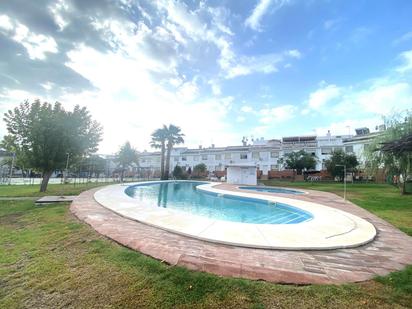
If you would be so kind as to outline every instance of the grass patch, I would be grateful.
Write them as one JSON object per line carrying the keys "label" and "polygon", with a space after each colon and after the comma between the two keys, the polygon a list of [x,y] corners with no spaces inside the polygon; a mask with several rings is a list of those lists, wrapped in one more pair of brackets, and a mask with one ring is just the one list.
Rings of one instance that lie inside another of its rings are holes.
{"label": "grass patch", "polygon": [[33,185],[0,185],[0,197],[39,197],[49,195],[77,195],[83,191],[91,189],[96,187],[103,186],[109,184],[114,184],[113,182],[109,183],[93,182],[88,183],[75,184],[49,184],[46,192],[39,192],[40,187],[41,186],[37,184]]}
{"label": "grass patch", "polygon": [[[347,199],[359,206],[366,209],[387,221],[412,237],[412,195],[401,195],[399,189],[391,185],[383,184],[357,184],[347,183]],[[287,182],[272,180],[262,181],[267,185],[273,186],[290,187],[317,190],[331,192],[343,197],[343,183],[301,182]]]}
{"label": "grass patch", "polygon": [[53,204],[41,207],[34,206],[33,201],[0,201],[0,308],[44,307],[103,308],[135,308],[139,307],[152,308],[353,308],[357,307],[374,308],[398,308],[407,307],[412,303],[411,282],[411,268],[361,284],[297,286],[219,277],[211,274],[190,271],[184,268],[171,266],[121,246],[101,236],[88,226],[76,220],[71,214],[65,204]]}

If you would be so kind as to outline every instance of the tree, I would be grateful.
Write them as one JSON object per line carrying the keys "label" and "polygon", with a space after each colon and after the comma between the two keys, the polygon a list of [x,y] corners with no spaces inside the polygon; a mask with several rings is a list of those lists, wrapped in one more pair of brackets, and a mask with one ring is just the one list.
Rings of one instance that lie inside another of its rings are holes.
{"label": "tree", "polygon": [[54,170],[58,169],[62,170],[66,167],[68,153],[72,161],[78,160],[81,156],[86,156],[96,151],[98,145],[101,140],[102,128],[98,122],[92,120],[91,116],[86,108],[76,105],[72,111],[66,111],[58,101],[54,105],[46,102],[42,103],[37,99],[32,103],[25,101],[13,110],[9,110],[4,116],[4,120],[9,134],[3,139],[3,145],[8,148],[7,150],[14,152],[20,163],[24,166],[41,172],[43,177],[39,192],[45,192],[50,178]]}
{"label": "tree", "polygon": [[167,127],[165,125],[166,133],[166,142],[167,140],[166,149],[166,154],[165,173],[164,178],[167,180],[169,176],[170,162],[171,152],[173,148],[173,146],[179,144],[184,143],[184,139],[183,138],[184,134],[182,133],[180,128],[171,124]]}
{"label": "tree", "polygon": [[154,148],[160,149],[161,151],[161,180],[165,180],[165,160],[166,144],[167,132],[167,128],[164,124],[163,128],[158,128],[160,129],[155,130],[151,136],[152,138],[151,142],[151,146]]}
{"label": "tree", "polygon": [[124,173],[126,169],[132,165],[133,163],[138,164],[138,152],[131,146],[130,142],[127,141],[120,149],[117,155],[116,161],[118,162],[120,167],[121,167],[121,176],[120,180],[123,181],[124,177]]}
{"label": "tree", "polygon": [[344,174],[344,169],[343,165],[346,166],[346,171],[351,171],[359,165],[359,163],[355,154],[348,154],[343,151],[343,150],[337,149],[339,150],[334,150],[331,154],[331,158],[325,161],[325,165],[329,173],[334,177],[340,177]]}
{"label": "tree", "polygon": [[308,153],[303,150],[300,150],[300,151],[288,153],[289,154],[285,154],[285,163],[287,168],[291,169],[296,170],[298,175],[301,175],[303,170],[305,169],[309,170],[310,169],[315,169],[316,167],[316,157]]}
{"label": "tree", "polygon": [[207,168],[205,164],[204,163],[200,163],[200,164],[195,165],[193,169],[193,177],[200,177],[205,176],[205,175],[207,172]]}
{"label": "tree", "polygon": [[182,167],[178,165],[176,165],[174,169],[172,175],[173,173],[174,178],[179,179],[186,179],[188,178],[188,174],[184,171]]}
{"label": "tree", "polygon": [[412,150],[409,143],[412,135],[412,110],[406,112],[403,114],[397,114],[385,119],[385,124],[386,130],[382,132],[374,138],[373,142],[366,148],[367,167],[371,172],[375,172],[377,169],[382,168],[389,174],[401,176],[402,181],[399,182],[401,194],[405,194],[407,176],[411,173],[412,165]]}
{"label": "tree", "polygon": [[98,179],[100,175],[100,174],[105,172],[106,168],[106,160],[98,155],[93,155],[89,157],[88,156],[86,163],[89,168],[89,176],[90,178],[92,173],[94,173]]}

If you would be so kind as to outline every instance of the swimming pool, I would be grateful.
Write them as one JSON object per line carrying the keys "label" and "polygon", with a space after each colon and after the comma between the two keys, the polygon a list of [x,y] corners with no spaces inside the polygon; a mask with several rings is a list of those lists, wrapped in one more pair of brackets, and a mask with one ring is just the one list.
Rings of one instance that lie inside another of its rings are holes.
{"label": "swimming pool", "polygon": [[304,194],[304,192],[296,190],[290,189],[281,188],[275,187],[266,187],[260,186],[262,187],[256,186],[242,186],[238,189],[255,191],[262,192],[276,193],[289,194],[293,194],[297,195],[300,194]]}
{"label": "swimming pool", "polygon": [[284,203],[276,202],[270,202],[266,200],[238,196],[226,194],[223,195],[214,193],[197,190],[196,187],[206,183],[198,182],[154,182],[150,183],[139,184],[128,187],[125,191],[126,194],[149,207],[158,207],[177,210],[204,217],[211,219],[244,223],[263,224],[295,224],[311,220],[313,216],[311,213],[289,205]]}
{"label": "swimming pool", "polygon": [[[289,195],[295,198],[271,194],[261,194],[238,190],[238,186],[217,183],[188,181],[158,181],[140,183],[111,185],[98,190],[94,194],[94,200],[104,207],[126,218],[167,231],[211,242],[255,248],[286,249],[296,250],[305,249],[330,249],[351,247],[366,243],[373,239],[377,233],[374,226],[365,220],[345,212],[316,203],[298,199],[299,195]],[[112,222],[101,222],[111,227]],[[100,218],[98,212],[95,218]],[[131,229],[129,233],[136,233]]]}

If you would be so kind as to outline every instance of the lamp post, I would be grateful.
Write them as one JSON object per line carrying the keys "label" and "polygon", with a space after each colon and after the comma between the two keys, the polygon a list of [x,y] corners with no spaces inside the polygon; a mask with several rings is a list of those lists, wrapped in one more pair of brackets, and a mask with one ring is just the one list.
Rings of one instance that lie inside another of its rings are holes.
{"label": "lamp post", "polygon": [[16,153],[13,153],[11,164],[9,178],[9,186],[11,183],[12,176],[13,174],[13,170],[15,158]]}
{"label": "lamp post", "polygon": [[340,166],[344,167],[344,201],[346,201],[346,165],[338,164],[335,166]]}
{"label": "lamp post", "polygon": [[68,151],[67,156],[66,165],[65,172],[64,183],[66,183],[67,179],[68,172],[68,168],[69,162],[70,154]]}

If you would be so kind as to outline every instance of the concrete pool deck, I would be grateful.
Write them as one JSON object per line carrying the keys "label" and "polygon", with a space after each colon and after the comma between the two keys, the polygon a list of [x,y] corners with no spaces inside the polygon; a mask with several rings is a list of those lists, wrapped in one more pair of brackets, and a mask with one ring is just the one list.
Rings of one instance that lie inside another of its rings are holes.
{"label": "concrete pool deck", "polygon": [[[233,246],[213,243],[173,233],[129,219],[119,215],[97,203],[93,197],[98,188],[81,193],[71,205],[71,210],[77,217],[90,225],[98,232],[128,247],[173,265],[179,265],[196,270],[210,272],[220,275],[295,284],[356,282],[370,279],[377,275],[385,275],[392,271],[399,270],[412,262],[412,238],[392,226],[388,223],[363,209],[330,193],[314,191],[292,198],[306,201],[320,203],[336,209],[344,210],[349,213],[365,219],[373,224],[378,232],[376,238],[370,243],[354,248],[327,250],[303,250],[299,251],[258,249]],[[234,186],[222,184],[221,189],[241,191]],[[271,195],[283,196],[282,194],[264,193]]]}
{"label": "concrete pool deck", "polygon": [[219,199],[229,196],[243,199],[252,198],[261,200],[266,207],[277,207],[278,203],[292,206],[311,214],[313,218],[304,222],[293,224],[258,224],[218,220],[174,209],[159,207],[155,204],[147,204],[125,194],[125,187],[136,185],[140,186],[157,184],[154,182],[140,182],[140,183],[124,185],[120,184],[108,186],[98,191],[94,195],[95,200],[103,206],[127,218],[175,233],[217,243],[254,248],[299,250],[306,249],[330,249],[354,247],[364,244],[372,240],[377,235],[374,226],[365,220],[346,212],[308,201],[293,199],[290,194],[285,197],[274,194],[262,194],[258,192],[247,190],[233,190],[234,186],[200,182],[195,188],[204,194],[213,193]]}

